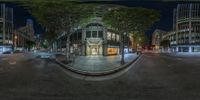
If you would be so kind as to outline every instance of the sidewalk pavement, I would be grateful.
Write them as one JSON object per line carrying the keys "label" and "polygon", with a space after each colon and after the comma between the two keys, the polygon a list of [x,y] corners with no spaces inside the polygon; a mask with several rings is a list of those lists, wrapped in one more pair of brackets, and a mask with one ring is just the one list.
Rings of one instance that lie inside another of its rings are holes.
{"label": "sidewalk pavement", "polygon": [[112,56],[76,56],[73,62],[69,63],[68,64],[64,63],[65,57],[65,55],[60,56],[62,55],[56,57],[56,61],[60,64],[66,68],[81,74],[92,75],[98,75],[110,73],[115,72],[128,66],[134,62],[134,61],[140,56],[135,53],[131,53],[129,54],[125,54],[125,64],[123,65],[120,64],[120,55]]}
{"label": "sidewalk pavement", "polygon": [[187,57],[190,58],[191,57],[200,58],[200,53],[160,53],[162,54],[174,57],[185,57],[183,58]]}

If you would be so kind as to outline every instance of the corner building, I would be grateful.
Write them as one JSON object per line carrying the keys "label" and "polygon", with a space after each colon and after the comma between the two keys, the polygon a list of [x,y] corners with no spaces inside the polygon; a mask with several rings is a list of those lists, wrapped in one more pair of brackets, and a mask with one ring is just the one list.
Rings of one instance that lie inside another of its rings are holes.
{"label": "corner building", "polygon": [[[111,9],[117,9],[117,6],[109,5],[102,5],[97,7],[93,15],[95,16],[92,18],[82,26],[78,26],[70,37],[70,53],[74,53],[78,55],[85,56],[99,56],[116,55],[120,54],[120,40],[123,40],[119,38],[124,38],[125,48],[124,50],[126,54],[131,49],[128,49],[131,44],[128,34],[124,35],[122,36],[124,37],[120,37],[120,33],[117,33],[114,29],[110,27],[106,27],[102,20],[102,17],[105,12]],[[65,52],[66,44],[66,38],[67,38],[64,33],[53,46],[56,48],[58,48],[59,51]]]}
{"label": "corner building", "polygon": [[173,39],[170,39],[172,50],[178,52],[190,52],[188,53],[196,52],[200,53],[200,4],[196,3],[194,4],[179,4],[178,3],[177,8],[174,9],[173,14],[173,34],[171,35]]}

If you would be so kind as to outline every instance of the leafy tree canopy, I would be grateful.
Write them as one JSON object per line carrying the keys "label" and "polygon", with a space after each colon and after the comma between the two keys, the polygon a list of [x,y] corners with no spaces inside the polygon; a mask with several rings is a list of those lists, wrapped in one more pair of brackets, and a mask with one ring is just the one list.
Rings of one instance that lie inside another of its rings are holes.
{"label": "leafy tree canopy", "polygon": [[34,16],[39,24],[41,24],[45,30],[45,32],[44,36],[50,41],[53,39],[55,39],[61,33],[65,32],[69,34],[72,30],[75,27],[82,22],[83,22],[83,19],[90,17],[92,13],[94,6],[94,4],[82,4],[78,2],[73,1],[59,0],[45,0],[47,1],[41,0],[35,0],[27,1],[29,0],[24,0],[19,2],[21,4]]}
{"label": "leafy tree canopy", "polygon": [[124,32],[133,33],[131,32],[143,33],[147,31],[155,22],[159,20],[160,15],[158,11],[150,9],[139,7],[119,7],[114,9],[113,9],[107,12],[103,18],[103,19],[107,26],[108,25],[117,28],[115,29],[120,32]]}

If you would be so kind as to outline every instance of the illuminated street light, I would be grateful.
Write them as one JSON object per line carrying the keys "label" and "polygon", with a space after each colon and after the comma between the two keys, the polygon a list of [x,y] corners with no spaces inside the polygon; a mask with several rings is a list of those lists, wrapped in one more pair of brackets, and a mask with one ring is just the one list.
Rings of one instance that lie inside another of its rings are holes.
{"label": "illuminated street light", "polygon": [[14,37],[14,44],[15,42],[14,46],[15,44],[15,50],[17,46],[17,41],[18,37],[16,34]]}
{"label": "illuminated street light", "polygon": [[15,41],[18,37],[15,35],[14,39],[15,37]]}

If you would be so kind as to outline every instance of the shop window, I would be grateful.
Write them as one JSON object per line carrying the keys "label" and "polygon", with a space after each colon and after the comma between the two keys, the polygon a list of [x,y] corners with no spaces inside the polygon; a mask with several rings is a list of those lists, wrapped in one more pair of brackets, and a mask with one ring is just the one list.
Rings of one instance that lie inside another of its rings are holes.
{"label": "shop window", "polygon": [[192,52],[200,52],[200,47],[192,47]]}
{"label": "shop window", "polygon": [[178,52],[189,52],[189,47],[179,47]]}
{"label": "shop window", "polygon": [[118,48],[108,48],[107,51],[108,54],[111,55],[117,54],[118,50]]}

